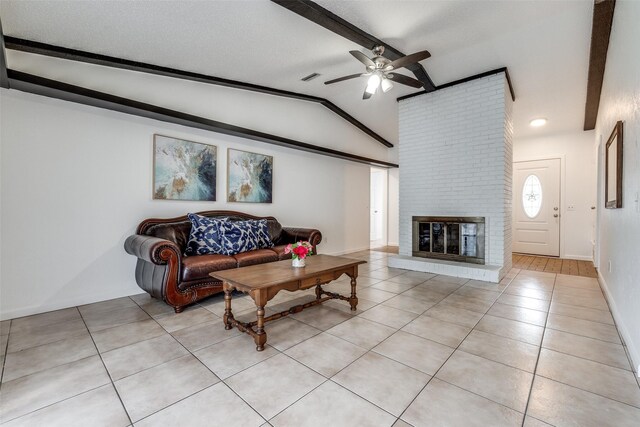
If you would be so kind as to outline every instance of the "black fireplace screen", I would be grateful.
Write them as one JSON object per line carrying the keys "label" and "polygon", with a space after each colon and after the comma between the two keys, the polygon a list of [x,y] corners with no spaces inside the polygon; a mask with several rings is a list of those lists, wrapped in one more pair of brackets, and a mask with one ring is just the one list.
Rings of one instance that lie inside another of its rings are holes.
{"label": "black fireplace screen", "polygon": [[484,264],[484,249],[485,221],[484,217],[413,217],[413,256],[453,260],[480,264]]}

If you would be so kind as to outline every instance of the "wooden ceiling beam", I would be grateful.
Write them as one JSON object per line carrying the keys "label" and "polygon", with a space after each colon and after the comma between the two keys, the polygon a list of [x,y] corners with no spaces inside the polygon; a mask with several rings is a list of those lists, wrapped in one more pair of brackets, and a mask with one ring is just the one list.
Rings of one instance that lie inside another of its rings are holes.
{"label": "wooden ceiling beam", "polygon": [[[312,1],[304,0],[270,0],[273,2],[349,40],[369,50],[373,50],[374,46],[385,46],[384,56],[390,60],[394,60],[404,56],[405,54],[340,17]],[[417,63],[404,67],[410,70],[423,85],[425,92],[431,92],[437,88],[422,65]]]}
{"label": "wooden ceiling beam", "polygon": [[243,90],[317,103],[332,111],[363,132],[383,145],[390,148],[393,144],[381,136],[327,99],[299,93],[233,80],[176,69],[84,51],[28,40],[8,36],[4,38],[8,49],[52,57],[104,66],[169,77]]}
{"label": "wooden ceiling beam", "polygon": [[585,108],[584,131],[595,129],[598,112],[601,93],[611,30],[612,28],[615,5],[615,0],[594,0],[594,7],[590,51],[586,101]]}
{"label": "wooden ceiling beam", "polygon": [[7,71],[7,65],[5,47],[5,43],[4,36],[2,30],[2,25],[0,20],[0,87],[7,89],[9,89],[9,81]]}
{"label": "wooden ceiling beam", "polygon": [[398,167],[397,164],[365,157],[270,134],[217,121],[113,95],[13,70],[7,69],[8,77],[11,89],[48,97],[156,120],[233,136],[313,153],[375,166],[389,168]]}

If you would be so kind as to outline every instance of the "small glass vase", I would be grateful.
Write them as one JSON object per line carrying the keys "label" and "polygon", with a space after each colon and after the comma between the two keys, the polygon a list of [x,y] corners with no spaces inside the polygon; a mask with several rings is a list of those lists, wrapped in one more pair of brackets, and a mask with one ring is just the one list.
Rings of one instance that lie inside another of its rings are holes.
{"label": "small glass vase", "polygon": [[296,268],[305,267],[305,259],[303,258],[292,258],[292,267]]}

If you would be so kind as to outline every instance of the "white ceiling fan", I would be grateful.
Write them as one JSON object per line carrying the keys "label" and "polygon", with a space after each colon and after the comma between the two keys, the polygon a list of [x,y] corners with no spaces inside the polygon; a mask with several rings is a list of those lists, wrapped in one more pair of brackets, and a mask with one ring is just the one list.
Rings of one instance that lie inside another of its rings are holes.
{"label": "white ceiling fan", "polygon": [[417,88],[424,86],[419,80],[392,71],[405,67],[418,62],[431,56],[428,51],[422,51],[407,55],[392,61],[383,56],[384,50],[384,46],[377,46],[373,48],[374,57],[370,58],[361,52],[354,50],[349,53],[352,55],[366,66],[366,73],[354,74],[327,81],[324,83],[327,85],[363,76],[369,77],[362,99],[369,99],[380,87],[384,93],[388,91],[393,87],[393,82]]}

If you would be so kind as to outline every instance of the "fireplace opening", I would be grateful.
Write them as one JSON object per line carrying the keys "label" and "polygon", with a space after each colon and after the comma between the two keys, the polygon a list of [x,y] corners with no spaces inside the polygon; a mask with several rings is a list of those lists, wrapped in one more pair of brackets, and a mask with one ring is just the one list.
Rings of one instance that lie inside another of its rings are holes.
{"label": "fireplace opening", "polygon": [[459,261],[480,264],[485,264],[484,255],[485,217],[443,217],[413,216],[413,256]]}

